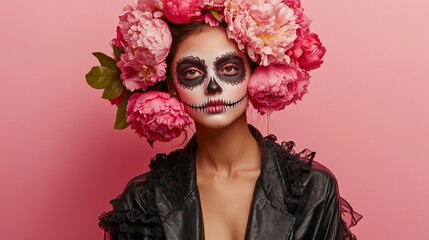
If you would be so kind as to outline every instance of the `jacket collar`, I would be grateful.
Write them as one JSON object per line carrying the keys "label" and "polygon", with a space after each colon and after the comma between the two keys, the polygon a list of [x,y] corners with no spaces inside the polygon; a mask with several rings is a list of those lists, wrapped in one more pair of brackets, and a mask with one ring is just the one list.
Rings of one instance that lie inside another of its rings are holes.
{"label": "jacket collar", "polygon": [[[246,233],[246,240],[257,239],[283,239],[292,235],[292,230],[295,219],[293,215],[289,213],[285,203],[286,203],[285,189],[286,187],[279,163],[277,154],[274,148],[262,136],[253,126],[249,125],[252,134],[259,144],[262,150],[261,163],[261,173],[257,180],[250,209],[250,213]],[[199,240],[204,239],[204,234],[202,213],[196,177],[196,164],[195,157],[197,145],[195,134],[181,153],[181,157],[175,160],[180,161],[174,185],[171,189],[157,188],[156,193],[156,204],[166,239],[192,239]]]}

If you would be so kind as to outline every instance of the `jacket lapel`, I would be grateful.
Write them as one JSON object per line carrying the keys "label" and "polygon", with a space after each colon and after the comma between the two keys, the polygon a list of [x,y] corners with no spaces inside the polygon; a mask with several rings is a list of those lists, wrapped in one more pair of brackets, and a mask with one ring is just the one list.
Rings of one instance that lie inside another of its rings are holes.
{"label": "jacket lapel", "polygon": [[183,149],[179,158],[174,160],[178,161],[177,173],[173,180],[176,183],[170,187],[172,188],[161,190],[159,187],[156,191],[155,199],[163,230],[164,230],[165,239],[172,240],[186,239],[187,240],[204,240],[204,232],[202,220],[202,213],[199,195],[196,182],[196,172],[195,157],[197,142],[195,134],[184,149]]}
{"label": "jacket lapel", "polygon": [[287,211],[285,190],[286,186],[279,163],[279,158],[276,152],[272,147],[266,145],[266,143],[260,133],[253,131],[252,133],[261,146],[262,152],[261,173],[256,183],[255,189],[250,211],[246,234],[246,240],[263,239],[292,239],[293,235],[293,226],[295,221],[295,217]]}
{"label": "jacket lapel", "polygon": [[[186,239],[193,240],[200,240],[204,239],[204,231],[202,223],[202,216],[199,197],[196,189],[183,201],[177,209],[173,203],[171,211],[167,211],[159,212],[162,221],[161,221],[164,232],[165,239],[172,240]],[[162,206],[163,202],[165,203],[167,201],[160,201],[157,206]]]}
{"label": "jacket lapel", "polygon": [[[288,213],[281,195],[277,195],[275,185],[265,181],[264,178],[274,178],[269,176],[270,172],[262,172],[260,178],[256,183],[255,190],[251,206],[249,218],[246,233],[245,240],[266,239],[271,239],[276,240],[291,239],[293,232],[292,230],[295,220],[294,216]],[[270,173],[275,175],[275,171]],[[275,179],[273,180],[277,181],[279,180]]]}

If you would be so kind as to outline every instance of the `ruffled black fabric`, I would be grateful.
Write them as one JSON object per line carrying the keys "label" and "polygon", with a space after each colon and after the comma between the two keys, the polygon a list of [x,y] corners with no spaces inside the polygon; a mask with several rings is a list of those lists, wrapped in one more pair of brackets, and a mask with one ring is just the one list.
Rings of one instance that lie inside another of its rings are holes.
{"label": "ruffled black fabric", "polygon": [[135,209],[131,209],[126,211],[112,211],[102,214],[99,219],[99,226],[109,233],[111,238],[114,239],[126,240],[127,239],[143,239],[147,240],[152,239],[163,239],[163,232],[161,228],[160,229],[159,219],[156,215],[152,215]]}
{"label": "ruffled black fabric", "polygon": [[351,232],[350,228],[356,225],[358,222],[363,216],[358,213],[354,211],[350,204],[344,199],[340,196],[340,209],[341,215],[343,222],[344,235],[344,239],[349,240],[357,240],[356,236]]}

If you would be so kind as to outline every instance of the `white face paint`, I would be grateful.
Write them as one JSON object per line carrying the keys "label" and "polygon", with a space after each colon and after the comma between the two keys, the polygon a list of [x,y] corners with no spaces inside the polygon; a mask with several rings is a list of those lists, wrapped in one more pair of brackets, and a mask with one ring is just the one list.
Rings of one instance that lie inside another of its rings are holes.
{"label": "white face paint", "polygon": [[202,31],[190,35],[180,44],[176,53],[172,61],[173,81],[182,102],[184,103],[186,112],[193,118],[196,123],[211,128],[220,128],[228,125],[244,114],[248,104],[247,89],[248,83],[250,76],[250,68],[245,53],[239,50],[236,43],[228,38],[223,28],[206,26]]}

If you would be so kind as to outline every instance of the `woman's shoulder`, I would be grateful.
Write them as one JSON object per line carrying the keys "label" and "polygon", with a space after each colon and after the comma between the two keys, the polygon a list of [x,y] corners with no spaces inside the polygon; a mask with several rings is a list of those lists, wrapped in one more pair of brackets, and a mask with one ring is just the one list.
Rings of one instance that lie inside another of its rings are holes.
{"label": "woman's shoulder", "polygon": [[265,138],[266,147],[275,154],[279,163],[279,166],[283,172],[285,172],[289,175],[294,179],[301,178],[307,179],[310,178],[314,178],[324,183],[336,183],[336,179],[333,173],[325,166],[319,162],[315,160],[316,152],[306,148],[302,150],[298,151],[295,148],[296,145],[294,141],[286,141],[278,142],[276,137],[274,135],[270,135]]}
{"label": "woman's shoulder", "polygon": [[160,221],[155,203],[155,195],[156,188],[170,187],[174,180],[175,170],[177,167],[177,158],[182,154],[182,150],[179,149],[168,154],[157,154],[151,161],[150,166],[150,171],[132,178],[127,184],[122,193],[110,202],[113,207],[111,211],[103,213],[99,218],[99,226],[112,235],[119,234],[137,234],[136,229],[140,232],[149,236],[158,237],[162,237],[162,230],[160,226]]}
{"label": "woman's shoulder", "polygon": [[146,204],[152,200],[154,192],[156,187],[160,188],[167,187],[168,183],[174,181],[174,178],[177,174],[177,169],[180,156],[182,155],[183,149],[178,149],[168,154],[162,153],[156,154],[151,160],[149,166],[150,170],[147,172],[132,178],[127,184],[122,193],[117,198],[113,200],[113,205],[115,209],[127,209],[136,208],[143,209]]}
{"label": "woman's shoulder", "polygon": [[309,198],[316,201],[321,201],[326,198],[331,194],[336,194],[337,188],[337,181],[335,177],[329,169],[313,159],[317,153],[306,148],[300,151],[295,151],[295,143],[292,141],[277,142],[277,139],[274,135],[270,135],[265,138],[265,147],[269,159],[274,159],[278,167],[284,182],[288,205],[288,207],[293,213],[298,212],[308,203]]}

